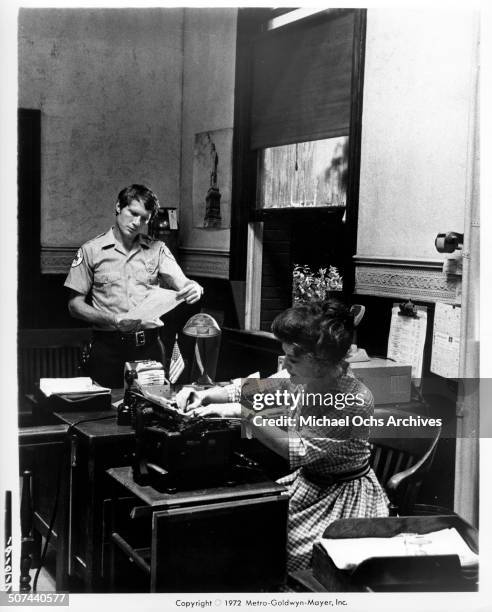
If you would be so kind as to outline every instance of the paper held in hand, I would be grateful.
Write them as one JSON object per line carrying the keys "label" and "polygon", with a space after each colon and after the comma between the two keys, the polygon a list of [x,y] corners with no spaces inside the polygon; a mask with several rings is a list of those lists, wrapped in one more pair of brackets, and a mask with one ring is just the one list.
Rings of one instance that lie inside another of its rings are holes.
{"label": "paper held in hand", "polygon": [[160,317],[173,309],[185,299],[176,299],[177,292],[173,290],[165,289],[159,287],[155,287],[150,290],[141,303],[133,308],[124,315],[124,319],[130,319],[134,320],[138,319],[142,321],[151,321]]}

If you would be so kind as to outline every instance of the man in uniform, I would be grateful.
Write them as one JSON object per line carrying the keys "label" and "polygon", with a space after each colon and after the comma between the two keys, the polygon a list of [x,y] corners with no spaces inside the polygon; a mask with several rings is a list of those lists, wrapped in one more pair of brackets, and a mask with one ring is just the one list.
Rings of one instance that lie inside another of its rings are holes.
{"label": "man in uniform", "polygon": [[[203,289],[198,283],[187,278],[164,243],[141,233],[157,211],[159,205],[156,195],[149,189],[141,185],[131,185],[119,193],[115,208],[116,222],[108,231],[87,242],[78,250],[64,285],[70,289],[69,308],[71,315],[93,325],[93,341],[86,371],[94,380],[107,387],[116,388],[123,386],[123,370],[125,361],[143,359],[162,361],[162,345],[159,338],[158,329],[162,324],[161,320],[147,321],[128,319],[126,313],[141,302],[152,287],[162,284],[177,291],[176,299],[192,305],[202,297]],[[91,302],[86,299],[90,294]]]}

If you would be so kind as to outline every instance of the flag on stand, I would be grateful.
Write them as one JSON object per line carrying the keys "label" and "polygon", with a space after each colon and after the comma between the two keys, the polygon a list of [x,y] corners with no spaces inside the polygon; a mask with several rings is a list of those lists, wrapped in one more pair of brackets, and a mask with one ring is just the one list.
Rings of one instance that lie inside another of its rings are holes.
{"label": "flag on stand", "polygon": [[184,369],[185,365],[183,358],[180,351],[176,336],[171,357],[169,371],[169,381],[173,384],[177,381]]}

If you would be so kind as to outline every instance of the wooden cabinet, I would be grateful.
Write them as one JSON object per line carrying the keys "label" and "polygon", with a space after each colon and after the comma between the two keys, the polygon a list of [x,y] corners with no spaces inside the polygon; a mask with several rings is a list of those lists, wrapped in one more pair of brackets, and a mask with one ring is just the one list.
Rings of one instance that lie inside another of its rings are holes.
{"label": "wooden cabinet", "polygon": [[166,493],[161,493],[149,486],[135,485],[130,466],[107,470],[111,481],[118,486],[114,492],[111,534],[112,550],[111,591],[127,591],[139,586],[145,592],[251,592],[276,590],[285,580],[288,499],[286,488],[268,479],[260,472],[246,479],[225,485]]}
{"label": "wooden cabinet", "polygon": [[[31,469],[33,481],[33,520],[36,539],[47,536],[50,524],[54,524],[49,542],[55,546],[57,555],[56,584],[57,591],[92,592],[104,591],[106,587],[104,531],[105,519],[105,501],[109,496],[105,486],[105,470],[110,467],[131,464],[134,447],[134,431],[128,426],[117,426],[116,421],[116,410],[112,410],[54,413],[60,424],[21,429],[20,438],[21,470]],[[86,419],[105,419],[91,421],[75,424]],[[53,520],[56,505],[56,514]]]}
{"label": "wooden cabinet", "polygon": [[105,517],[104,513],[105,501],[109,496],[105,484],[105,470],[111,467],[131,464],[134,450],[134,433],[130,426],[120,426],[116,424],[116,410],[92,413],[85,412],[57,413],[58,418],[69,425],[84,419],[109,417],[108,419],[82,423],[74,427],[70,442],[70,476],[65,499],[69,507],[68,544],[68,574],[75,584],[79,583],[83,591],[90,592],[105,591],[106,577],[105,566],[107,559],[105,555],[104,533]]}

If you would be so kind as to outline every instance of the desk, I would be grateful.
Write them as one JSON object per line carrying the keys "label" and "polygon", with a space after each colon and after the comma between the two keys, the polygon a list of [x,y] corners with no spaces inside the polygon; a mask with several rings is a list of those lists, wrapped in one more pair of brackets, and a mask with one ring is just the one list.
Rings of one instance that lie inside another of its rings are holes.
{"label": "desk", "polygon": [[69,523],[67,527],[68,551],[68,575],[80,579],[83,591],[90,592],[105,590],[105,559],[104,528],[107,523],[107,514],[109,507],[109,497],[104,486],[104,471],[110,467],[131,463],[135,442],[134,432],[130,426],[119,426],[116,422],[116,409],[102,411],[86,411],[54,413],[58,420],[71,426],[83,419],[98,419],[110,417],[106,420],[81,423],[73,428],[70,443],[70,475],[67,488],[62,497],[69,506]]}
{"label": "desk", "polygon": [[[179,491],[172,494],[159,492],[149,486],[140,486],[134,483],[131,467],[120,467],[107,470],[109,477],[121,488],[114,493],[111,534],[112,546],[112,576],[111,591],[134,589],[136,578],[135,567],[141,568],[140,581],[150,592],[250,592],[272,589],[282,584],[285,576],[288,499],[285,488],[257,473],[246,482],[237,481],[234,485]],[[121,491],[132,494],[134,499],[123,511]],[[132,562],[131,570],[126,573],[123,566],[126,559]]]}
{"label": "desk", "polygon": [[[443,554],[415,556],[411,555],[391,556],[378,555],[379,550],[375,548],[372,556],[360,562],[355,569],[339,570],[319,540],[313,547],[313,568],[300,572],[294,572],[289,575],[289,583],[298,591],[315,592],[319,591],[340,592],[412,592],[477,591],[478,566],[461,567],[458,555]],[[335,521],[328,526],[323,535],[328,541],[339,538],[388,538],[403,533],[413,533],[424,534],[448,528],[455,528],[473,552],[478,553],[478,532],[457,515],[438,515],[434,516],[415,516],[341,519]]]}
{"label": "desk", "polygon": [[[103,532],[109,497],[104,488],[104,472],[109,467],[131,463],[134,450],[134,432],[130,426],[118,426],[116,422],[117,411],[112,407],[96,410],[92,409],[51,412],[48,403],[38,402],[34,398],[32,404],[34,421],[44,423],[51,422],[59,425],[41,425],[36,428],[21,429],[19,434],[21,469],[31,469],[33,476],[33,506],[35,535],[39,538],[39,534],[46,536],[53,512],[57,489],[59,488],[56,522],[50,542],[57,548],[57,567],[56,590],[101,591],[105,588],[104,566],[106,562]],[[122,390],[113,390],[111,400],[116,401],[122,397]],[[82,420],[106,418],[102,420],[75,424]],[[57,438],[53,438],[53,430],[59,428]],[[69,426],[73,426],[68,435]]]}
{"label": "desk", "polygon": [[[116,410],[112,408],[108,410],[88,410],[52,413],[53,420],[61,430],[56,442],[45,443],[41,446],[37,443],[33,452],[24,453],[23,469],[32,469],[35,488],[34,501],[36,534],[46,535],[53,508],[59,470],[62,475],[55,532],[51,539],[57,550],[57,590],[64,590],[88,592],[106,592],[109,586],[109,530],[111,497],[105,472],[108,468],[132,464],[135,442],[134,430],[129,426],[121,426],[116,423]],[[67,428],[84,419],[99,419],[109,417],[105,420],[80,423],[74,426],[69,439],[66,433]],[[121,390],[112,393],[115,402],[121,395]]]}
{"label": "desk", "polygon": [[296,592],[330,592],[321,583],[314,578],[312,569],[308,569],[304,570],[301,570],[289,573],[288,578],[288,586]]}
{"label": "desk", "polygon": [[[59,498],[63,491],[68,491],[68,482],[69,470],[67,435],[68,426],[63,424],[35,427],[24,427],[19,430],[19,465],[21,475],[27,469],[32,475],[31,488],[31,508],[27,509],[25,520],[32,524],[33,546],[31,550],[33,567],[38,567],[41,553],[41,536],[47,537],[53,513],[58,485],[60,490]],[[55,576],[57,591],[64,591],[68,589],[66,524],[68,524],[67,515],[67,504],[59,503],[55,521],[53,525],[50,541],[57,549]]]}
{"label": "desk", "polygon": [[[70,426],[83,419],[94,419],[104,417],[112,417],[107,420],[81,423],[74,427],[69,441],[56,441],[57,446],[41,453],[32,460],[36,488],[42,495],[44,502],[37,529],[46,531],[53,503],[53,498],[59,465],[64,469],[61,488],[55,540],[61,560],[57,584],[58,590],[81,590],[87,592],[107,591],[109,576],[109,545],[107,541],[109,534],[110,512],[112,501],[105,473],[107,469],[131,464],[135,441],[134,430],[129,426],[119,426],[116,422],[116,410],[112,408],[108,410],[97,411],[57,412],[53,416],[57,422]],[[140,497],[140,507],[147,506],[153,508],[152,504]],[[121,391],[113,394],[114,401],[121,395]],[[134,496],[136,492],[128,489],[127,496]],[[260,449],[261,459],[264,459],[264,449]],[[250,447],[254,441],[244,441]],[[182,502],[191,505],[193,500]],[[224,491],[222,501],[227,497]]]}

